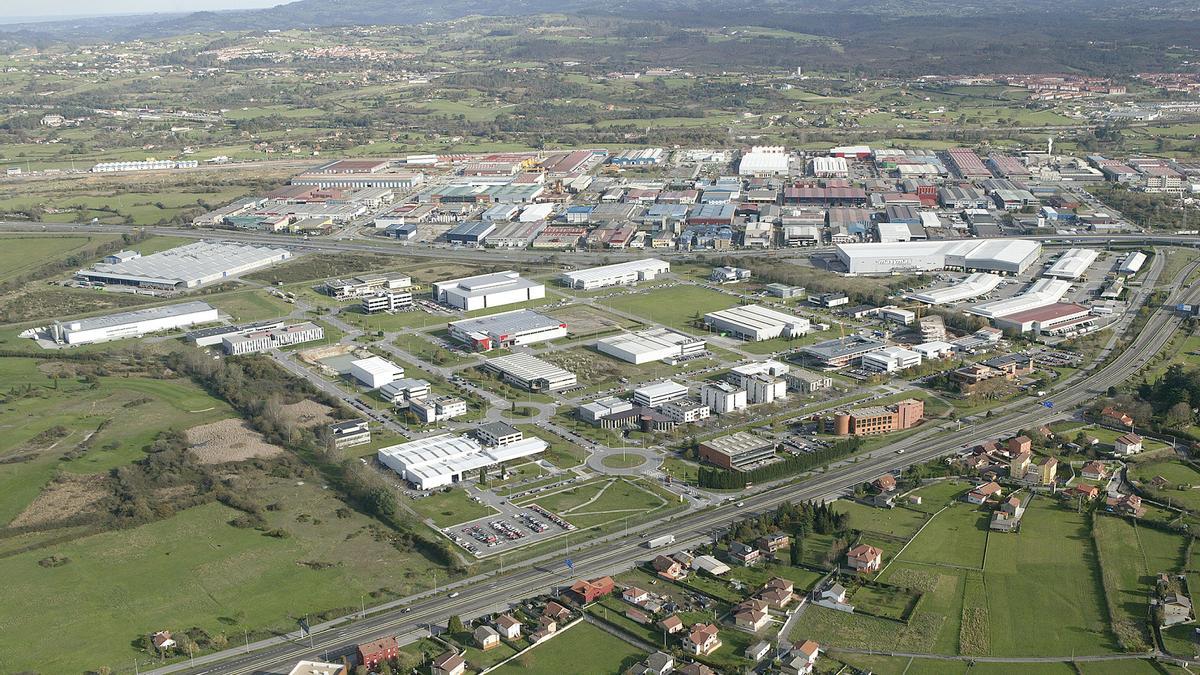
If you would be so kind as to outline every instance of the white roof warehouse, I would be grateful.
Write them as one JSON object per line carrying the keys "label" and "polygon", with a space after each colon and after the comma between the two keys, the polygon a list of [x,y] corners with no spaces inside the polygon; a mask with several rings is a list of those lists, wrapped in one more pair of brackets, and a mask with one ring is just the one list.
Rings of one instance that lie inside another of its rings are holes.
{"label": "white roof warehouse", "polygon": [[174,289],[195,287],[262,268],[292,258],[291,253],[285,249],[216,242],[196,242],[157,253],[111,263],[96,263],[91,269],[79,271],[76,276],[89,281],[112,284]]}
{"label": "white roof warehouse", "polygon": [[745,305],[709,313],[704,316],[705,323],[714,330],[730,333],[741,339],[749,341],[761,341],[779,337],[796,337],[809,332],[811,325],[808,319],[787,314],[758,305]]}
{"label": "white roof warehouse", "polygon": [[548,443],[537,437],[527,438],[498,447],[485,447],[472,438],[450,434],[443,434],[383,448],[378,451],[377,458],[381,463],[397,472],[406,480],[423,490],[433,489],[461,481],[466,472],[533,455],[545,451]]}
{"label": "white roof warehouse", "polygon": [[563,273],[559,278],[564,284],[574,289],[587,290],[610,286],[632,284],[640,281],[653,280],[660,274],[669,272],[671,264],[656,258],[648,258]]}
{"label": "white roof warehouse", "polygon": [[889,274],[903,272],[930,271],[948,268],[956,268],[971,271],[988,271],[1019,275],[1037,260],[1041,252],[1041,244],[1035,241],[1015,239],[1011,240],[985,240],[929,241],[880,244],[870,243],[837,244],[835,248],[838,258],[845,266],[849,274]]}

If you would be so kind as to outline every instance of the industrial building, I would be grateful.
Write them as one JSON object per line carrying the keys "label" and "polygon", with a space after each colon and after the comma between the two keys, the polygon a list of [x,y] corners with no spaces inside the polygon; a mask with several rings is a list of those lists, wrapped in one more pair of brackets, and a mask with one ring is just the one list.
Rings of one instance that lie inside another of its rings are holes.
{"label": "industrial building", "polygon": [[649,407],[656,407],[675,400],[685,398],[688,393],[688,386],[669,380],[665,380],[661,382],[641,386],[634,389],[633,394],[633,402],[639,405]]}
{"label": "industrial building", "polygon": [[335,449],[341,449],[370,443],[371,435],[367,420],[357,419],[334,423],[328,426]]}
{"label": "industrial building", "polygon": [[468,409],[465,400],[454,396],[446,395],[435,397],[415,398],[408,400],[408,408],[421,424],[432,424],[467,414]]}
{"label": "industrial building", "polygon": [[702,385],[700,392],[700,399],[702,404],[708,407],[713,413],[725,414],[745,409],[748,405],[748,396],[746,390],[728,382],[713,382]]}
{"label": "industrial building", "polygon": [[775,445],[774,441],[746,432],[735,432],[735,433],[701,442],[699,446],[699,455],[701,459],[719,467],[731,470],[745,470],[773,459],[775,455]]}
{"label": "industrial building", "polygon": [[790,166],[789,156],[784,146],[754,146],[751,150],[743,155],[739,163],[738,172],[742,176],[765,177],[775,175],[788,175]]}
{"label": "industrial building", "polygon": [[224,325],[190,331],[184,335],[184,340],[199,347],[219,346],[226,337],[264,331],[281,329],[284,325],[284,319],[277,319],[237,325]]}
{"label": "industrial building", "polygon": [[895,346],[887,346],[882,349],[865,354],[861,357],[861,364],[864,369],[879,372],[889,373],[921,365],[922,358],[919,352]]}
{"label": "industrial building", "polygon": [[567,336],[567,325],[557,319],[529,310],[515,310],[485,316],[452,322],[448,324],[449,335],[453,339],[468,346],[475,351],[488,351],[495,348],[504,348],[556,339]]}
{"label": "industrial building", "polygon": [[965,309],[965,312],[992,319],[1004,316],[1037,309],[1057,303],[1066,295],[1070,288],[1071,282],[1059,279],[1039,279],[1032,284],[1021,294],[1008,298],[985,303]]}
{"label": "industrial building", "polygon": [[326,293],[335,299],[342,300],[354,299],[387,291],[400,290],[411,287],[411,278],[407,275],[396,273],[382,273],[378,274],[366,274],[346,279],[331,279],[325,282],[324,287]]}
{"label": "industrial building", "polygon": [[655,361],[672,361],[699,356],[706,352],[707,346],[705,340],[665,328],[653,328],[642,331],[601,338],[595,344],[596,349],[600,352],[621,360],[638,365]]}
{"label": "industrial building", "polygon": [[859,436],[880,434],[912,428],[921,421],[924,410],[924,401],[917,399],[906,399],[890,405],[865,407],[836,413],[833,420],[833,433],[844,436],[849,435]]}
{"label": "industrial building", "polygon": [[458,224],[444,234],[444,238],[447,242],[475,246],[481,245],[487,236],[497,228],[497,222],[486,220],[479,221],[467,221]]}
{"label": "industrial building", "polygon": [[990,293],[998,287],[1001,281],[1001,277],[995,274],[984,272],[976,272],[969,275],[955,285],[906,295],[907,298],[932,305],[939,305],[953,303],[971,299]]}
{"label": "industrial building", "polygon": [[664,160],[666,156],[662,148],[645,148],[636,150],[627,150],[610,158],[609,162],[614,165],[619,166],[648,166],[658,164]]}
{"label": "industrial building", "polygon": [[840,368],[860,360],[864,355],[884,348],[885,344],[880,341],[856,335],[853,335],[820,342],[801,348],[801,353],[817,361],[824,366],[832,368]]}
{"label": "industrial building", "polygon": [[223,337],[222,346],[225,353],[232,356],[262,352],[302,343],[323,339],[324,332],[322,327],[310,322],[305,322],[286,327],[263,330]]}
{"label": "industrial building", "polygon": [[1147,260],[1147,256],[1141,252],[1136,251],[1127,255],[1118,268],[1118,273],[1125,275],[1134,275],[1139,271]]}
{"label": "industrial building", "polygon": [[833,379],[827,375],[816,373],[806,370],[792,368],[784,377],[785,381],[790,388],[805,394],[810,394],[833,387]]}
{"label": "industrial building", "polygon": [[377,389],[403,377],[404,369],[387,360],[377,356],[372,356],[367,358],[356,360],[350,363],[350,375],[370,389]]}
{"label": "industrial building", "polygon": [[1022,273],[1037,260],[1041,252],[1041,244],[1036,241],[1014,239],[1010,240],[962,240],[909,242],[888,244],[870,243],[836,244],[835,252],[849,274],[886,274],[954,269],[969,271],[986,271],[1014,275]]}
{"label": "industrial building", "polygon": [[78,271],[75,277],[94,283],[172,290],[193,288],[263,268],[291,258],[292,254],[284,249],[238,244],[202,241],[184,245],[149,255],[126,259],[115,263],[97,262],[91,269]]}
{"label": "industrial building", "polygon": [[1066,251],[1044,272],[1044,276],[1048,277],[1073,280],[1081,277],[1098,257],[1098,252],[1090,249],[1073,248]]}
{"label": "industrial building", "polygon": [[794,338],[810,332],[811,325],[808,319],[787,314],[759,305],[743,305],[713,312],[704,315],[704,321],[709,329],[730,334],[745,341],[762,341],[779,337]]}
{"label": "industrial building", "polygon": [[56,321],[47,329],[50,339],[59,344],[79,345],[142,336],[153,333],[178,329],[206,323],[217,322],[218,310],[203,302],[193,301],[168,306],[148,308],[64,322]]}
{"label": "industrial building", "polygon": [[433,283],[433,298],[438,302],[468,311],[545,298],[545,286],[538,282],[522,278],[517,271],[504,271]]}
{"label": "industrial building", "polygon": [[564,273],[559,277],[563,284],[571,288],[581,290],[589,290],[611,286],[633,284],[641,281],[654,280],[659,275],[670,271],[670,264],[657,258],[648,258]]}
{"label": "industrial building", "polygon": [[557,391],[575,386],[577,382],[576,375],[541,359],[522,353],[516,353],[484,361],[483,368],[499,374],[502,379],[517,386],[533,392],[548,391]]}
{"label": "industrial building", "polygon": [[547,443],[540,438],[532,437],[502,446],[485,446],[475,439],[451,434],[442,434],[379,449],[377,456],[380,463],[397,472],[407,481],[422,490],[429,490],[454,484],[463,480],[468,472],[531,456],[546,451]]}
{"label": "industrial building", "polygon": [[1096,317],[1088,307],[1071,303],[1055,303],[1042,307],[1004,315],[993,318],[997,328],[1016,331],[1020,333],[1033,332],[1038,335],[1058,335],[1080,331],[1095,324]]}

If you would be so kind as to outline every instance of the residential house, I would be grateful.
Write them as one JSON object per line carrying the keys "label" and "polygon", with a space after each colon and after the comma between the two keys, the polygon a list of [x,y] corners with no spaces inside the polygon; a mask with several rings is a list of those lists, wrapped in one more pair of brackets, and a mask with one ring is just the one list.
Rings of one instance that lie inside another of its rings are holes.
{"label": "residential house", "polygon": [[872,546],[864,544],[860,544],[850,549],[847,553],[847,565],[852,569],[861,573],[869,573],[876,572],[881,568],[882,554],[882,550]]}
{"label": "residential house", "polygon": [[713,624],[694,624],[683,639],[683,646],[686,651],[697,656],[704,656],[710,654],[723,644],[718,636],[718,627]]}
{"label": "residential house", "polygon": [[729,553],[731,559],[745,566],[752,566],[758,563],[761,558],[761,553],[759,549],[737,541],[730,542]]}
{"label": "residential house", "polygon": [[1118,437],[1114,442],[1114,454],[1120,456],[1126,456],[1140,453],[1143,449],[1143,438],[1137,434],[1131,432]]}
{"label": "residential house", "polygon": [[718,675],[718,673],[711,668],[701,663],[693,662],[684,665],[676,669],[676,675]]}
{"label": "residential house", "polygon": [[395,658],[398,654],[398,645],[394,636],[389,636],[371,642],[359,644],[356,650],[358,664],[364,666],[369,670],[378,663]]}
{"label": "residential house", "polygon": [[650,655],[631,669],[632,675],[668,675],[675,670],[675,662],[672,656],[664,652],[658,651]]}
{"label": "residential house", "polygon": [[1136,495],[1121,495],[1116,497],[1109,496],[1106,500],[1106,508],[1110,511],[1123,515],[1132,515],[1136,517],[1143,517],[1147,509],[1142,504],[1141,498]]}
{"label": "residential house", "polygon": [[1058,460],[1053,457],[1049,457],[1043,463],[1038,466],[1038,480],[1041,485],[1049,485],[1053,484],[1057,472]]}
{"label": "residential house", "polygon": [[894,491],[897,486],[896,478],[890,474],[884,474],[871,483],[872,485],[878,492],[883,493]]}
{"label": "residential house", "polygon": [[684,629],[683,623],[679,616],[674,614],[659,621],[657,625],[668,634],[674,634]]}
{"label": "residential house", "polygon": [[1080,474],[1084,479],[1093,480],[1105,480],[1109,475],[1107,466],[1103,462],[1097,461],[1090,461],[1083,466]]}
{"label": "residential house", "polygon": [[1010,477],[1018,480],[1023,479],[1028,470],[1031,463],[1031,453],[1027,451],[1017,454],[1010,462]]}
{"label": "residential house", "polygon": [[177,642],[173,639],[172,632],[165,630],[154,633],[151,638],[151,641],[156,650],[163,652],[173,649],[177,646]]}
{"label": "residential house", "polygon": [[564,622],[570,619],[571,614],[570,610],[558,602],[551,600],[545,606],[542,613],[542,618],[546,618],[558,622]]}
{"label": "residential house", "polygon": [[637,587],[632,586],[622,591],[622,599],[632,604],[640,604],[646,601],[649,597],[649,593],[646,591]]}
{"label": "residential house", "polygon": [[1008,448],[1010,455],[1018,456],[1024,453],[1030,453],[1032,449],[1032,439],[1026,436],[1022,435],[1008,440]]}
{"label": "residential house", "polygon": [[1151,605],[1158,609],[1157,617],[1160,624],[1163,628],[1191,622],[1195,619],[1191,599],[1181,592],[1180,579],[1174,579],[1162,572],[1157,579],[1157,597],[1151,601]]}
{"label": "residential house", "polygon": [[1097,486],[1085,483],[1075,483],[1066,493],[1067,497],[1072,499],[1081,497],[1089,501],[1096,498],[1101,493]]}
{"label": "residential house", "polygon": [[1111,423],[1132,427],[1134,421],[1132,417],[1126,413],[1110,406],[1102,409],[1101,414],[1104,421]]}
{"label": "residential house", "polygon": [[771,644],[764,640],[753,644],[746,649],[745,653],[745,657],[750,660],[756,662],[762,661],[771,650]]}
{"label": "residential house", "polygon": [[659,576],[669,580],[677,580],[685,578],[687,574],[686,568],[678,561],[670,557],[663,555],[659,555],[653,560],[652,565]]}
{"label": "residential house", "polygon": [[782,660],[780,672],[786,675],[808,675],[812,673],[820,651],[819,644],[811,640],[807,640],[802,643],[795,643]]}
{"label": "residential house", "polygon": [[492,626],[483,625],[476,628],[472,634],[474,640],[476,644],[481,650],[486,651],[496,647],[500,645],[500,635]]}
{"label": "residential house", "polygon": [[999,494],[1002,490],[1001,486],[997,483],[993,481],[978,486],[966,494],[964,498],[968,503],[979,505],[984,503],[993,496]]}
{"label": "residential house", "polygon": [[1011,496],[1002,503],[992,514],[991,521],[989,527],[994,530],[1008,532],[1014,531],[1017,527],[1024,512],[1024,506],[1021,499],[1015,496]]}
{"label": "residential house", "polygon": [[776,577],[767,582],[757,595],[758,598],[768,603],[769,607],[778,610],[782,610],[786,608],[794,598],[794,587],[793,582]]}
{"label": "residential house", "polygon": [[571,586],[570,590],[581,602],[585,604],[593,602],[611,593],[614,589],[614,583],[611,577],[604,577],[592,580],[580,580],[576,582]]}
{"label": "residential house", "polygon": [[773,556],[779,551],[790,546],[790,537],[782,532],[775,532],[768,535],[761,537],[755,542],[760,551]]}
{"label": "residential house", "polygon": [[734,613],[734,626],[740,629],[751,632],[757,632],[769,625],[770,619],[767,612],[753,609],[744,609]]}
{"label": "residential house", "polygon": [[495,620],[495,627],[503,639],[510,640],[514,640],[519,638],[521,634],[522,626],[521,622],[508,614],[503,614]]}
{"label": "residential house", "polygon": [[465,672],[466,664],[464,657],[460,654],[453,650],[449,650],[436,657],[431,664],[431,675],[461,675]]}
{"label": "residential house", "polygon": [[826,601],[838,604],[845,604],[847,597],[847,589],[839,583],[835,582],[816,592],[816,599],[820,601]]}

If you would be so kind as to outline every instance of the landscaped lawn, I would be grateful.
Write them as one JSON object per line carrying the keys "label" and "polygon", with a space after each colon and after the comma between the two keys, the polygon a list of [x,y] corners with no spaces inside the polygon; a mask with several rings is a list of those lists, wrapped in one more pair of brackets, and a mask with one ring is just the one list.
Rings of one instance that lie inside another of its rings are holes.
{"label": "landscaped lawn", "polygon": [[640,455],[635,454],[625,455],[612,454],[602,458],[602,464],[607,467],[612,468],[629,468],[639,466],[645,463],[645,459]]}
{"label": "landscaped lawn", "polygon": [[710,312],[731,307],[737,304],[737,298],[698,286],[682,285],[639,293],[628,294],[597,302],[632,314],[652,322],[691,332],[704,332],[692,325],[693,318]]}
{"label": "landscaped lawn", "polygon": [[580,664],[586,664],[586,671],[614,675],[623,672],[646,655],[630,644],[592,625],[581,622],[529,651],[493,672],[499,675],[563,675],[567,673],[580,672]]}
{"label": "landscaped lawn", "polygon": [[426,518],[431,518],[438,527],[445,527],[469,521],[496,513],[492,507],[473,501],[464,489],[451,489],[447,491],[435,491],[431,496],[408,499],[405,503]]}

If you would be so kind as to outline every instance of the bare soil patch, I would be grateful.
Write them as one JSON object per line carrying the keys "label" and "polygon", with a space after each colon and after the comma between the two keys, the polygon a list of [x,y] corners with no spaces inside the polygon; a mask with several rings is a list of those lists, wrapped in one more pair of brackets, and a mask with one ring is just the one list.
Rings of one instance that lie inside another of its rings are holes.
{"label": "bare soil patch", "polygon": [[10,523],[10,527],[18,527],[42,525],[67,519],[92,510],[108,493],[107,478],[101,475],[75,475],[65,474],[48,484],[36,498]]}
{"label": "bare soil patch", "polygon": [[355,347],[351,345],[338,344],[320,347],[316,347],[299,351],[296,353],[300,358],[307,363],[317,365],[323,359],[342,355],[353,352]]}
{"label": "bare soil patch", "polygon": [[217,464],[242,461],[255,458],[267,458],[277,456],[283,452],[283,448],[267,442],[261,435],[241,419],[227,419],[216,422],[189,428],[186,433],[191,450],[201,464]]}
{"label": "bare soil patch", "polygon": [[329,406],[310,400],[304,400],[299,402],[282,406],[282,413],[288,421],[303,427],[309,427],[332,423],[334,419],[331,415],[332,410]]}

